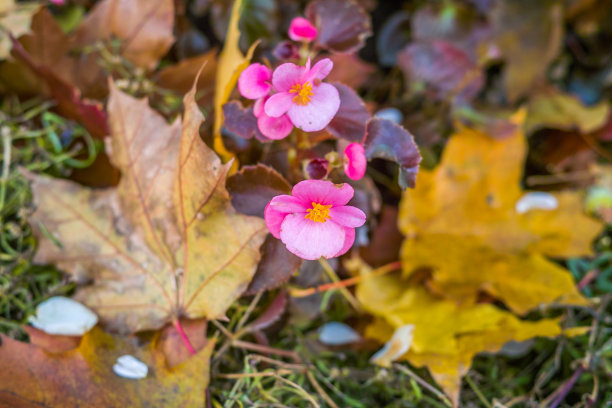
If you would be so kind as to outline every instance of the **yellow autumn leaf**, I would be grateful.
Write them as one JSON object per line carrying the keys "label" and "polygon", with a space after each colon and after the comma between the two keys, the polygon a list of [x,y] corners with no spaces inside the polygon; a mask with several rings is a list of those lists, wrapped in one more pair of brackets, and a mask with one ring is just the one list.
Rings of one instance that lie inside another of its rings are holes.
{"label": "yellow autumn leaf", "polygon": [[[460,131],[451,137],[445,149],[440,165],[432,171],[422,170],[415,190],[405,192],[400,207],[399,228],[407,236],[402,249],[402,265],[406,277],[422,267],[432,270],[432,287],[441,293],[460,302],[474,302],[482,290],[500,299],[520,315],[545,303],[585,304],[585,300],[576,290],[569,272],[548,260],[544,256],[560,258],[591,255],[591,243],[601,229],[601,223],[583,213],[583,197],[581,193],[569,191],[546,195],[553,203],[555,208],[518,208],[517,203],[526,204],[526,192],[520,188],[526,145],[525,135],[519,130],[505,139],[496,140],[480,131],[460,127]],[[520,111],[513,119],[517,124],[521,123],[524,115]]]}
{"label": "yellow autumn leaf", "polygon": [[123,173],[117,189],[93,190],[68,181],[30,175],[37,210],[33,215],[33,224],[41,225],[53,235],[53,241],[39,231],[40,243],[35,262],[54,263],[78,281],[93,282],[78,291],[76,297],[93,309],[108,326],[123,331],[157,329],[182,317],[209,319],[223,317],[227,308],[240,296],[251,280],[260,257],[259,248],[265,238],[266,229],[262,219],[237,213],[232,207],[225,183],[230,164],[223,165],[217,155],[200,139],[199,128],[204,119],[194,100],[195,86],[184,98],[185,111],[182,123],[178,120],[169,125],[160,114],[151,109],[145,99],[139,100],[121,92],[111,83],[111,93],[108,107],[111,135],[109,142],[111,162]]}
{"label": "yellow autumn leaf", "polygon": [[14,0],[0,0],[0,60],[7,58],[10,54],[12,46],[9,34],[17,38],[30,31],[30,24],[33,16],[41,6],[37,3],[18,3]]}
{"label": "yellow autumn leaf", "polygon": [[373,323],[366,328],[365,336],[384,342],[392,338],[395,329],[410,324],[414,325],[414,337],[409,350],[402,358],[419,367],[427,367],[433,377],[457,407],[458,402],[461,378],[470,368],[472,358],[480,352],[498,352],[504,344],[510,341],[521,341],[538,336],[556,336],[562,332],[556,319],[543,319],[536,322],[522,321],[509,312],[504,311],[490,304],[459,305],[454,301],[433,295],[424,287],[397,274],[392,276],[379,276],[368,279],[358,286],[357,296],[365,309],[377,317]]}
{"label": "yellow autumn leaf", "polygon": [[221,130],[224,120],[222,107],[228,100],[236,84],[241,73],[249,64],[258,42],[252,44],[245,57],[239,49],[239,42],[240,36],[239,23],[242,4],[242,0],[234,0],[228,26],[225,44],[222,51],[219,56],[216,77],[216,84],[214,98],[214,113],[215,117],[214,126],[214,150],[225,160],[230,160],[234,155],[226,149],[223,143],[221,135]]}

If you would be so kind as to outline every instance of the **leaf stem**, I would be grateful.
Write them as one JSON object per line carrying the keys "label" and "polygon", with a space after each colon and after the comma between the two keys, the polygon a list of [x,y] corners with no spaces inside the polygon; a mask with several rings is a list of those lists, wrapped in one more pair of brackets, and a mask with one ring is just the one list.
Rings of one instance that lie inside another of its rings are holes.
{"label": "leaf stem", "polygon": [[429,391],[441,400],[447,407],[452,407],[453,405],[446,395],[428,383],[423,379],[407,367],[403,365],[399,364],[394,364],[393,367],[412,378],[420,385]]}
{"label": "leaf stem", "polygon": [[187,349],[191,355],[195,355],[197,353],[196,352],[192,345],[181,324],[179,320],[178,319],[173,321],[173,324],[180,336]]}
{"label": "leaf stem", "polygon": [[319,262],[328,276],[337,286],[338,284],[338,289],[341,293],[352,306],[355,310],[360,311],[361,307],[358,301],[349,290],[345,287],[339,285],[341,281],[331,266],[326,259],[322,257],[319,260]]}

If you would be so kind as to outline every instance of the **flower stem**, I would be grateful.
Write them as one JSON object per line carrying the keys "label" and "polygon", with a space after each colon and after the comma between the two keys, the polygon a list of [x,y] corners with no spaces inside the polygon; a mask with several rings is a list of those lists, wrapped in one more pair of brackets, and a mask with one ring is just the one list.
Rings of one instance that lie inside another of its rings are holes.
{"label": "flower stem", "polygon": [[185,346],[191,355],[195,355],[197,353],[196,352],[192,345],[181,324],[179,320],[178,319],[172,322],[182,340]]}
{"label": "flower stem", "polygon": [[334,283],[338,285],[338,289],[341,293],[352,306],[356,310],[361,310],[361,307],[358,301],[349,290],[345,287],[340,285],[341,281],[331,266],[325,258],[320,258],[319,262],[328,276]]}
{"label": "flower stem", "polygon": [[358,284],[365,280],[388,273],[401,268],[401,263],[398,261],[380,267],[376,269],[370,274],[357,276],[339,281],[340,282],[335,282],[302,289],[296,288],[292,288],[290,291],[291,296],[296,298],[305,297],[330,290],[337,289],[341,287],[346,287]]}

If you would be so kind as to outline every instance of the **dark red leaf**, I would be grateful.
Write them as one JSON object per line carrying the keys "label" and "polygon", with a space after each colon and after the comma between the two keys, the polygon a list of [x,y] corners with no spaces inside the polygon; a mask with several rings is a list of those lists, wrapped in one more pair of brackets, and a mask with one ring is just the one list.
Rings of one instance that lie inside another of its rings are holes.
{"label": "dark red leaf", "polygon": [[265,207],[272,198],[278,195],[289,194],[291,190],[291,186],[277,171],[270,167],[258,163],[256,166],[245,166],[239,172],[228,178],[226,185],[231,197],[233,207],[238,211],[244,214],[258,216],[263,218]]}
{"label": "dark red leaf", "polygon": [[377,118],[373,118],[368,121],[366,128],[366,140],[364,144],[366,156],[370,159],[375,158],[380,158],[396,162],[400,165],[400,170],[399,183],[402,188],[413,187],[415,186],[421,156],[413,137],[407,130],[400,126],[389,120]]}
{"label": "dark red leaf", "polygon": [[269,290],[277,287],[287,282],[293,273],[300,267],[302,260],[287,250],[284,244],[278,239],[269,234],[261,247],[261,259],[254,277],[245,293],[247,295],[251,295],[265,290]]}
{"label": "dark red leaf", "polygon": [[330,50],[334,52],[345,53],[353,53],[363,47],[366,38],[372,34],[370,18],[366,13],[361,6],[350,0],[314,0],[307,5],[306,12],[307,18],[317,26],[318,33],[315,43],[319,46]]}
{"label": "dark red leaf", "polygon": [[484,84],[484,76],[481,68],[472,61],[464,51],[445,41],[433,41],[412,43],[398,54],[398,64],[408,81],[423,81],[436,91],[437,97],[441,99],[449,98],[464,101],[469,101],[475,97]]}
{"label": "dark red leaf", "polygon": [[354,90],[344,84],[338,83],[332,83],[337,88],[340,95],[341,104],[337,113],[328,126],[327,129],[331,134],[339,138],[342,138],[352,142],[362,143],[365,136],[366,123],[371,116],[364,103]]}
{"label": "dark red leaf", "polygon": [[83,125],[90,133],[93,136],[101,139],[109,133],[106,113],[104,111],[101,103],[86,100],[81,98],[81,94],[79,90],[56,75],[50,67],[36,64],[22,45],[11,36],[13,47],[12,51],[14,56],[29,68],[44,81],[49,88],[51,95],[57,103],[57,108],[60,114],[65,117],[76,121]]}
{"label": "dark red leaf", "polygon": [[395,13],[385,22],[376,38],[376,49],[379,61],[381,65],[388,67],[395,65],[398,52],[406,46],[410,41],[410,26],[411,28],[410,14],[405,11],[400,11]]}
{"label": "dark red leaf", "polygon": [[228,131],[239,138],[248,139],[259,135],[258,139],[263,137],[260,133],[257,126],[257,118],[254,116],[252,107],[244,108],[239,101],[232,101],[223,105],[224,123],[225,126]]}
{"label": "dark red leaf", "polygon": [[265,329],[271,326],[280,320],[282,316],[286,309],[287,303],[287,295],[285,291],[281,290],[272,302],[267,308],[256,320],[251,323],[248,327],[250,331],[260,331]]}

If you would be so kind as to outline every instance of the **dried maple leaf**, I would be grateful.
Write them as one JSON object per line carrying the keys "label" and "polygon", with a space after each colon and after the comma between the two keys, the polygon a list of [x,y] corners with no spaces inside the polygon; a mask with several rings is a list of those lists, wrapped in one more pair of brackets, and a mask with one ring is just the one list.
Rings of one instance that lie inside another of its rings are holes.
{"label": "dried maple leaf", "polygon": [[[159,407],[164,406],[201,407],[205,405],[205,392],[209,377],[208,362],[215,342],[209,342],[207,347],[192,358],[172,369],[166,369],[163,355],[152,343],[142,347],[132,341],[104,333],[101,329],[95,328],[84,336],[79,347],[74,350],[58,354],[50,354],[33,344],[23,343],[1,335],[0,358],[2,365],[0,372],[0,406],[16,408],[45,407],[137,407],[144,406]],[[148,366],[147,378],[136,380],[120,377],[113,372],[113,365],[119,357],[129,353]]]}
{"label": "dried maple leaf", "polygon": [[36,211],[33,215],[33,224],[43,224],[61,246],[39,233],[40,246],[35,262],[55,263],[78,280],[92,280],[93,284],[79,290],[75,296],[97,312],[103,322],[120,331],[156,329],[180,317],[209,319],[222,317],[229,306],[249,284],[260,257],[259,248],[267,232],[262,219],[238,214],[231,205],[225,186],[225,181],[230,164],[224,166],[215,154],[200,138],[199,130],[203,117],[194,100],[195,88],[184,97],[185,111],[182,123],[177,120],[171,126],[143,100],[138,100],[120,91],[111,83],[111,94],[108,106],[111,134],[109,142],[111,161],[123,174],[117,189],[92,190],[67,181],[40,176],[31,176]]}
{"label": "dried maple leaf", "polygon": [[[370,335],[383,341],[389,340],[394,329],[409,324],[415,324],[414,341],[410,350],[403,358],[418,366],[427,366],[436,380],[457,405],[461,376],[468,371],[473,356],[482,351],[496,352],[508,341],[521,341],[534,336],[553,336],[562,332],[556,320],[545,319],[535,322],[522,321],[512,313],[523,314],[544,304],[587,304],[586,299],[577,291],[569,271],[548,260],[545,256],[562,257],[589,255],[591,242],[601,229],[601,224],[582,213],[582,196],[576,192],[563,192],[545,197],[555,203],[555,208],[532,208],[526,211],[516,204],[526,197],[520,186],[527,140],[521,130],[524,114],[523,110],[512,118],[517,130],[503,139],[495,139],[480,131],[462,128],[450,138],[445,148],[440,165],[434,170],[421,170],[416,188],[405,192],[400,205],[399,227],[406,237],[401,250],[402,274],[369,279],[358,287],[357,294],[364,307],[381,320],[367,331]],[[507,305],[510,311],[504,311],[491,304],[482,303],[482,292]],[[419,281],[419,271],[430,270],[432,275],[424,283]]]}

